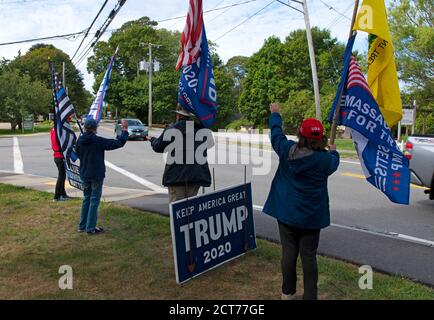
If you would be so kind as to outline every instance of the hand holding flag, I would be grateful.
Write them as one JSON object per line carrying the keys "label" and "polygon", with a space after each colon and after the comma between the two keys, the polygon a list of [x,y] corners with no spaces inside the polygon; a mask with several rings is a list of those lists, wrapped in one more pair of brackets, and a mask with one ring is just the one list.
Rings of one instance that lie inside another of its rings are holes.
{"label": "hand holding flag", "polygon": [[340,110],[338,122],[350,128],[352,136],[366,179],[373,185],[387,195],[390,200],[396,203],[409,204],[410,178],[409,162],[399,149],[382,114],[378,105],[375,100],[355,58],[351,54],[355,36],[349,40],[345,53],[344,70],[338,90],[329,117],[331,123],[339,103]]}

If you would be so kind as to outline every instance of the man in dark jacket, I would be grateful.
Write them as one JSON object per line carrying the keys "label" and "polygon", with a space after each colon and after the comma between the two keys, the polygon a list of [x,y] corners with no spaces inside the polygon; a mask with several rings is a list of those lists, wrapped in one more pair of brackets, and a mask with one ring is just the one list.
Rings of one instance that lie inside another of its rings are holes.
{"label": "man in dark jacket", "polygon": [[85,132],[78,140],[76,149],[78,157],[80,160],[80,173],[84,188],[84,195],[82,207],[81,217],[78,228],[78,232],[82,232],[86,231],[89,234],[97,234],[103,232],[103,229],[96,226],[97,223],[98,209],[102,192],[103,181],[105,177],[105,169],[104,156],[106,150],[114,150],[124,146],[128,138],[128,125],[126,121],[122,121],[122,134],[115,139],[107,139],[96,135],[97,123],[94,119],[87,119],[84,124]]}
{"label": "man in dark jacket", "polygon": [[186,111],[179,105],[176,110],[176,122],[168,126],[158,138],[148,136],[147,140],[151,142],[151,145],[154,151],[160,153],[168,152],[168,156],[162,182],[164,186],[168,187],[169,193],[169,202],[173,202],[178,200],[197,195],[200,187],[208,187],[211,183],[211,176],[207,161],[207,149],[211,148],[214,144],[212,133],[209,129],[205,129],[202,125],[194,121],[194,115]]}

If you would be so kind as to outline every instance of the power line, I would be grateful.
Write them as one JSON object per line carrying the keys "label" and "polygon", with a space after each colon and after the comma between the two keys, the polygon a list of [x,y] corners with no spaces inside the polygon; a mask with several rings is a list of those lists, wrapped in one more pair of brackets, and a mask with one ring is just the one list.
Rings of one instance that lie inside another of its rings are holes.
{"label": "power line", "polygon": [[[301,13],[304,15],[304,12],[301,10],[286,3],[282,1],[278,0],[275,0],[278,2],[286,6],[288,6],[288,7]],[[297,2],[299,1],[294,1]]]}
{"label": "power line", "polygon": [[108,2],[108,0],[105,0],[105,1],[101,7],[99,11],[93,20],[91,24],[87,30],[86,33],[82,39],[78,47],[73,55],[71,59],[72,60],[74,59],[77,53],[81,47],[83,43],[87,36],[88,36],[89,32],[99,16]]}
{"label": "power line", "polygon": [[224,33],[214,40],[213,41],[213,42],[217,42],[220,39],[236,29],[246,22],[254,17],[264,10],[276,1],[277,0],[272,0],[272,1],[267,4],[267,5],[263,7],[252,15],[247,18],[240,23],[235,26]]}
{"label": "power line", "polygon": [[334,11],[343,17],[350,21],[351,21],[351,18],[347,17],[347,16],[336,9],[335,8],[324,1],[322,0],[320,0],[321,3],[326,6],[329,10],[333,10]]}
{"label": "power line", "polygon": [[[329,29],[334,25],[341,21],[345,16],[340,16],[336,17],[327,27],[326,25],[326,29]],[[348,12],[350,9],[353,10],[354,3],[350,3],[348,7],[344,10],[344,12]]]}
{"label": "power line", "polygon": [[76,62],[76,67],[78,67],[80,63],[84,60],[91,50],[96,44],[104,33],[124,4],[125,4],[126,0],[118,0],[118,2],[115,7],[110,13],[106,20],[104,21],[103,25],[99,28],[95,34],[94,38],[95,40],[89,42],[90,45],[87,51],[83,51],[83,52]]}
{"label": "power line", "polygon": [[[208,24],[215,20],[219,17],[227,12],[233,8],[234,7],[230,7],[228,8],[215,16],[210,20],[207,20],[207,22]],[[242,0],[238,2],[239,4]]]}
{"label": "power line", "polygon": [[12,42],[0,43],[0,46],[10,45],[17,44],[32,42],[43,40],[56,39],[64,38],[68,38],[80,35],[85,33],[86,30],[84,30],[79,32],[73,33],[60,35],[43,37],[16,41]]}
{"label": "power line", "polygon": [[26,0],[22,1],[24,0],[20,1],[15,1],[3,2],[5,1],[0,2],[0,5],[18,4],[27,4],[37,2],[41,2],[50,1],[48,0],[32,0],[24,1]]}
{"label": "power line", "polygon": [[[256,0],[249,0],[240,3],[236,3],[229,5],[224,6],[217,8],[212,9],[204,11],[204,13],[207,13],[222,10],[229,8],[238,6],[253,2],[258,1]],[[158,20],[156,22],[160,23],[169,21],[173,20],[182,19],[188,17],[185,15],[181,16],[177,16],[175,17]]]}

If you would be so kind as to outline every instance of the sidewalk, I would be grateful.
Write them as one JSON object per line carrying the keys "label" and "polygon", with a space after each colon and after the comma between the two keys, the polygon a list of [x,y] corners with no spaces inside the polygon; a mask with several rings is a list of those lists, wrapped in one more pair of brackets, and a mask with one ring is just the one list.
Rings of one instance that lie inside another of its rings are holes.
{"label": "sidewalk", "polygon": [[[17,174],[10,172],[4,172],[0,171],[0,183],[14,185],[45,192],[54,193],[54,190],[56,182],[56,178],[38,176],[27,174]],[[152,195],[156,192],[137,189],[120,188],[118,187],[103,186],[102,201],[107,202],[115,202],[139,197],[143,197]],[[82,191],[72,187],[66,182],[65,186],[68,194],[71,197],[78,198],[82,198],[83,194]]]}

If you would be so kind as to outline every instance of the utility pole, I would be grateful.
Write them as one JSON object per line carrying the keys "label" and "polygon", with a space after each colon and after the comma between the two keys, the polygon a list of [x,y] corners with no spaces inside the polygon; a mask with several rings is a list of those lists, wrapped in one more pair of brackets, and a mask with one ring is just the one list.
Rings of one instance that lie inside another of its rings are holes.
{"label": "utility pole", "polygon": [[318,78],[316,63],[315,58],[315,54],[312,35],[308,10],[307,4],[307,0],[303,0],[303,7],[305,24],[307,37],[308,45],[310,60],[312,74],[314,93],[315,98],[316,116],[317,120],[322,120],[322,116],[320,102],[320,96]]}
{"label": "utility pole", "polygon": [[[144,70],[148,72],[148,82],[149,86],[148,91],[149,95],[148,102],[148,127],[152,129],[152,87],[153,71],[158,72],[159,70],[159,62],[157,61],[153,62],[152,51],[152,46],[159,48],[161,46],[152,43],[148,43],[148,57],[149,61],[141,61],[138,63],[137,74],[138,76],[140,70]],[[140,43],[141,47],[147,43]]]}
{"label": "utility pole", "polygon": [[151,130],[152,126],[152,76],[153,70],[152,51],[152,43],[149,43],[149,65],[148,63],[149,69],[149,99],[148,118],[148,126]]}
{"label": "utility pole", "polygon": [[[307,37],[311,68],[312,74],[314,93],[315,103],[316,117],[318,120],[322,120],[322,116],[320,102],[320,96],[318,80],[317,69],[315,59],[315,54],[312,35],[309,17],[307,5],[307,0],[288,0],[288,4],[280,0],[276,0],[280,3],[290,8],[303,14],[305,23]],[[299,9],[295,7],[289,3],[294,2],[302,5],[303,10]]]}
{"label": "utility pole", "polygon": [[62,85],[65,89],[66,86],[65,79],[65,62],[62,62]]}
{"label": "utility pole", "polygon": [[417,103],[415,99],[413,102],[414,111],[413,109],[413,121],[412,125],[411,134],[414,135],[415,131],[416,117],[417,107]]}

